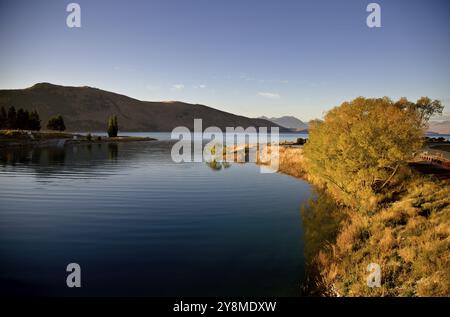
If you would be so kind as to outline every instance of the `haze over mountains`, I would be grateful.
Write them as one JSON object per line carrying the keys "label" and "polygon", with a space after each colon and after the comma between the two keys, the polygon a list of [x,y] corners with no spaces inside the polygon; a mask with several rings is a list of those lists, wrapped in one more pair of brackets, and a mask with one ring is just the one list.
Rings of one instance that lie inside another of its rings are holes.
{"label": "haze over mountains", "polygon": [[428,131],[431,132],[442,134],[450,134],[450,121],[430,121]]}
{"label": "haze over mountains", "polygon": [[49,117],[58,114],[63,116],[68,131],[105,131],[107,118],[115,113],[118,117],[120,131],[154,131],[167,132],[178,126],[184,126],[192,130],[195,118],[203,118],[203,128],[210,126],[216,126],[222,129],[229,127],[279,127],[281,133],[289,130],[267,120],[256,118],[256,119],[232,114],[199,104],[190,104],[176,101],[172,102],[156,102],[142,101],[118,94],[91,87],[76,87],[62,86],[46,83],[40,83],[26,89],[0,90],[0,107],[3,106],[7,109],[11,106],[28,110],[37,110],[42,120],[42,127],[46,124]]}
{"label": "haze over mountains", "polygon": [[304,130],[308,128],[308,125],[297,118],[293,116],[283,116],[278,118],[274,117],[270,118],[263,116],[258,118],[268,120],[283,127],[298,131]]}
{"label": "haze over mountains", "polygon": [[[270,118],[263,116],[259,119],[268,120],[283,127],[288,128],[294,131],[302,131],[308,129],[308,124],[303,122],[297,118],[293,116],[285,116],[277,118],[276,117]],[[430,121],[427,131],[429,133],[450,134],[450,120],[448,114],[447,116],[437,117]]]}

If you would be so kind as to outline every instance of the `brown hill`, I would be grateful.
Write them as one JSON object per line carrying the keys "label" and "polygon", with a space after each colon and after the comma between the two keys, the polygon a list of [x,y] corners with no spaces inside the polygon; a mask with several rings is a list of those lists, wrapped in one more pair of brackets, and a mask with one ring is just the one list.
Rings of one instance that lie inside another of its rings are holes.
{"label": "brown hill", "polygon": [[199,118],[203,119],[203,128],[210,126],[216,126],[220,128],[241,126],[245,128],[250,126],[261,127],[279,126],[280,131],[290,131],[265,119],[254,119],[236,115],[202,105],[179,102],[152,102],[142,101],[118,94],[90,87],[72,87],[55,85],[47,83],[39,83],[29,88],[10,90],[0,90],[0,106],[22,108],[29,110],[37,110],[41,117],[43,127],[51,115],[62,114],[68,131],[105,131],[107,116],[117,114],[121,131],[169,131],[178,126],[185,126],[192,130],[194,119]]}

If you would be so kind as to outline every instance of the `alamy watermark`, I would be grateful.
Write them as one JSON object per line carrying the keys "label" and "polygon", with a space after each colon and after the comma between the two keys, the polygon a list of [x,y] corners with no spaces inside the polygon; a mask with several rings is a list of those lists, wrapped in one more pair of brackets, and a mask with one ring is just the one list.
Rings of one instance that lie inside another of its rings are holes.
{"label": "alamy watermark", "polygon": [[70,288],[80,288],[81,286],[81,268],[79,264],[75,263],[69,263],[66,268],[66,272],[70,272],[67,277],[66,280],[66,285]]}
{"label": "alamy watermark", "polygon": [[[81,28],[81,6],[77,3],[69,3],[66,7],[66,12],[69,12],[66,19],[66,23],[67,27],[72,28],[76,27],[77,28]],[[380,28],[381,26],[381,6],[377,3],[369,3],[366,8],[366,11],[370,13],[366,19],[366,23],[369,28],[375,28],[373,27]]]}
{"label": "alamy watermark", "polygon": [[67,27],[72,28],[76,27],[79,28],[81,27],[81,8],[79,4],[77,3],[69,3],[66,8],[66,11],[69,12],[69,13],[66,19],[66,23]]}
{"label": "alamy watermark", "polygon": [[381,268],[379,264],[375,263],[370,263],[367,267],[367,272],[368,270],[369,274],[367,277],[367,286],[371,288],[376,287],[381,287]]}
{"label": "alamy watermark", "polygon": [[171,138],[178,140],[173,146],[171,152],[172,160],[177,163],[184,162],[237,162],[241,163],[246,162],[258,163],[261,164],[261,173],[272,173],[278,171],[279,165],[279,127],[271,127],[269,134],[266,127],[248,127],[244,129],[243,127],[226,127],[224,134],[220,128],[213,126],[203,130],[202,123],[202,119],[194,119],[194,131],[190,131],[188,127],[176,127],[171,134]]}
{"label": "alamy watermark", "polygon": [[366,11],[371,13],[367,16],[366,21],[366,23],[369,28],[375,28],[373,27],[380,28],[381,26],[381,6],[377,3],[371,3],[366,7]]}

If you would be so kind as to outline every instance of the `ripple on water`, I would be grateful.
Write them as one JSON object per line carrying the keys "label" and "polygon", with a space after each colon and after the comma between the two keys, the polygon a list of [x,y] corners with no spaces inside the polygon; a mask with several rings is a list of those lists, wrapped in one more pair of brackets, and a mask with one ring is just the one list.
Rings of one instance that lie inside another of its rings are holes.
{"label": "ripple on water", "polygon": [[[281,174],[261,174],[257,166],[250,164],[234,164],[229,168],[214,172],[204,163],[174,164],[170,158],[170,148],[167,142],[125,143],[114,146],[101,145],[81,146],[0,153],[0,279],[17,280],[17,291],[25,293],[28,288],[20,289],[24,283],[45,294],[66,294],[67,288],[60,283],[61,277],[54,272],[64,271],[65,264],[75,261],[86,270],[84,295],[252,295],[257,296],[296,295],[299,281],[303,273],[302,233],[299,208],[302,201],[310,196],[310,188],[306,183]],[[24,274],[37,268],[41,274]]]}

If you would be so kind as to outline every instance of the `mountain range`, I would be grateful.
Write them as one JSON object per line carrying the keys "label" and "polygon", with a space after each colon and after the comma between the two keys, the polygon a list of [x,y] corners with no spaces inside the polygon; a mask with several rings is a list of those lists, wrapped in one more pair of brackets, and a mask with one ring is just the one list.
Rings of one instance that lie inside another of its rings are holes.
{"label": "mountain range", "polygon": [[[291,129],[293,131],[302,131],[307,130],[308,124],[303,122],[297,118],[292,116],[285,116],[277,118],[276,117],[270,118],[263,116],[259,119],[268,120],[283,127]],[[435,119],[429,122],[427,130],[428,133],[446,134],[450,134],[450,119],[449,121],[445,115],[440,119],[445,119],[438,121]]]}
{"label": "mountain range", "polygon": [[210,126],[216,126],[223,130],[227,127],[236,127],[240,126],[246,128],[250,126],[258,127],[279,127],[280,132],[289,132],[290,130],[270,121],[258,118],[249,118],[222,111],[203,105],[186,103],[177,101],[161,102],[142,101],[123,95],[91,87],[77,87],[63,86],[46,83],[39,83],[29,88],[22,89],[0,90],[0,107],[4,106],[7,110],[11,105],[16,108],[23,108],[30,111],[37,109],[44,127],[49,117],[59,114],[63,116],[68,131],[105,131],[107,119],[110,115],[117,115],[120,131],[153,131],[168,132],[179,126],[184,126],[193,131],[194,119],[199,118],[203,119],[203,128]]}
{"label": "mountain range", "polygon": [[[178,101],[164,101],[154,102],[138,100],[127,96],[87,86],[79,87],[63,86],[46,83],[38,83],[31,87],[23,89],[0,90],[0,107],[4,106],[7,110],[11,105],[17,108],[23,108],[30,111],[37,110],[42,120],[42,126],[44,127],[49,117],[59,114],[63,116],[68,131],[89,132],[102,131],[106,130],[106,122],[108,117],[114,114],[118,116],[120,131],[143,131],[168,132],[179,126],[184,126],[193,130],[194,119],[199,118],[203,119],[203,128],[210,126],[216,126],[222,129],[240,126],[246,128],[250,126],[258,127],[279,127],[280,132],[302,131],[307,129],[308,125],[294,116],[248,118],[198,104],[191,104]],[[450,134],[450,121],[446,116],[442,116],[440,121],[430,121],[428,131],[443,134]]]}
{"label": "mountain range", "polygon": [[293,116],[283,116],[278,118],[274,117],[270,118],[263,116],[258,118],[268,120],[276,124],[281,126],[295,131],[300,131],[308,129],[308,125],[299,119]]}
{"label": "mountain range", "polygon": [[431,132],[442,134],[450,134],[450,120],[447,120],[443,121],[430,121],[429,124],[428,131]]}

